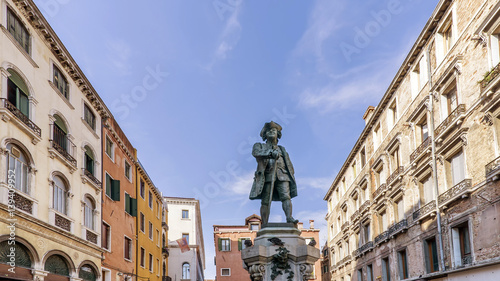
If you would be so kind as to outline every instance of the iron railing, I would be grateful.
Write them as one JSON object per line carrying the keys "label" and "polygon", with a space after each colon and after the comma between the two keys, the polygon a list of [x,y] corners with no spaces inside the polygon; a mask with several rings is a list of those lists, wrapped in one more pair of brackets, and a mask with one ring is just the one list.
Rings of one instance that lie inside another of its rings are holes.
{"label": "iron railing", "polygon": [[466,193],[469,192],[472,185],[472,183],[471,179],[464,179],[464,180],[449,189],[438,197],[438,200],[439,204],[444,204],[442,203],[446,202],[451,199],[457,198],[457,197]]}
{"label": "iron railing", "polygon": [[443,132],[456,121],[460,115],[464,114],[466,110],[465,105],[466,104],[459,104],[451,113],[434,131],[434,136],[438,136]]}
{"label": "iron railing", "polygon": [[64,131],[60,129],[56,124],[52,124],[52,139],[50,140],[52,147],[57,151],[65,158],[76,168],[77,162],[75,158],[76,151],[76,147],[72,141],[68,137]]}
{"label": "iron railing", "polygon": [[390,184],[401,175],[404,173],[404,166],[400,166],[386,179],[387,184]]}
{"label": "iron railing", "polygon": [[388,231],[390,236],[393,236],[402,231],[406,229],[407,229],[407,221],[408,220],[404,219],[390,227]]}
{"label": "iron railing", "polygon": [[373,200],[375,200],[386,191],[387,186],[384,182],[384,184],[381,184],[373,194],[372,197],[373,195]]}
{"label": "iron railing", "polygon": [[82,168],[84,175],[98,186],[101,187],[101,181],[100,181],[89,171],[85,168]]}
{"label": "iron railing", "polygon": [[420,219],[430,213],[435,211],[436,207],[436,200],[433,200],[414,212],[413,215],[413,220],[416,221]]}
{"label": "iron railing", "polygon": [[387,231],[386,231],[382,232],[382,233],[375,237],[374,242],[376,244],[382,243],[383,242],[388,239],[389,235],[389,232]]}
{"label": "iron railing", "polygon": [[412,162],[420,156],[430,145],[432,141],[432,139],[431,137],[427,137],[415,150],[410,156],[410,162]]}
{"label": "iron railing", "polygon": [[39,137],[41,137],[41,129],[32,121],[31,121],[29,117],[24,114],[14,105],[4,98],[2,98],[3,102],[3,106],[7,109],[12,112],[12,114],[28,127]]}

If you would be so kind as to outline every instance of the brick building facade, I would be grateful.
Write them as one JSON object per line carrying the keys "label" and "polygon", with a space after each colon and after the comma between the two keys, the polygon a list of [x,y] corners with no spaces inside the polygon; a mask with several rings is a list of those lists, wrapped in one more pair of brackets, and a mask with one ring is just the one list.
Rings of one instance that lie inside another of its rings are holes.
{"label": "brick building facade", "polygon": [[500,154],[500,120],[499,67],[500,3],[496,1],[464,0],[441,0],[437,6],[377,107],[369,107],[364,116],[366,126],[324,198],[328,205],[328,250],[331,280],[461,280],[472,277],[476,280],[497,280],[500,273],[500,226],[498,222],[500,206],[499,158]]}

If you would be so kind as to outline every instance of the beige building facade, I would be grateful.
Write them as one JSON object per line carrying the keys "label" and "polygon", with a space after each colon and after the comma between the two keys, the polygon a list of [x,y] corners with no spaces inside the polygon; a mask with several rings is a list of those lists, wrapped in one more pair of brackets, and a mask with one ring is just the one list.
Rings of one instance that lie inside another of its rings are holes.
{"label": "beige building facade", "polygon": [[[110,113],[64,46],[32,1],[19,1],[1,0],[0,5],[0,225],[0,275],[3,280],[15,277],[19,280],[100,280],[101,250],[101,156],[101,119],[108,117]],[[7,255],[15,251],[14,259]]]}
{"label": "beige building facade", "polygon": [[328,260],[331,280],[341,281],[360,280],[497,280],[500,275],[500,225],[498,221],[500,214],[500,94],[498,90],[500,83],[500,5],[499,1],[467,0],[440,0],[437,6],[377,107],[369,107],[363,117],[367,124],[324,198],[328,206],[328,243],[324,261]]}

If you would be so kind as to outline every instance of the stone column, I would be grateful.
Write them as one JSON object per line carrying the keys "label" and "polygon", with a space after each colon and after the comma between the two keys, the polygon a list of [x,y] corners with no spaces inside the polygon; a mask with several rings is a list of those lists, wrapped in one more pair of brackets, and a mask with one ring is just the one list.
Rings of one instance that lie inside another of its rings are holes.
{"label": "stone column", "polygon": [[242,250],[241,254],[245,269],[249,272],[252,281],[300,281],[309,280],[312,276],[315,262],[320,258],[320,250],[312,246],[306,245],[304,237],[300,237],[300,231],[292,223],[269,223],[257,233],[257,237],[254,241],[254,245],[246,248]]}

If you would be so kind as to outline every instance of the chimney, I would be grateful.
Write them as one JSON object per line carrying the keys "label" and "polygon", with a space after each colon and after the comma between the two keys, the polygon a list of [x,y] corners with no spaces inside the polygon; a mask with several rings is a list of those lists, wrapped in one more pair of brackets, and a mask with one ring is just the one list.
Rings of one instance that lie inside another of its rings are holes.
{"label": "chimney", "polygon": [[301,222],[298,223],[298,228],[299,230],[303,229],[303,223]]}
{"label": "chimney", "polygon": [[314,220],[309,220],[310,228],[310,229],[314,229]]}
{"label": "chimney", "polygon": [[363,118],[365,121],[365,125],[367,124],[371,117],[375,109],[376,108],[372,106],[368,106],[368,107],[363,116]]}

